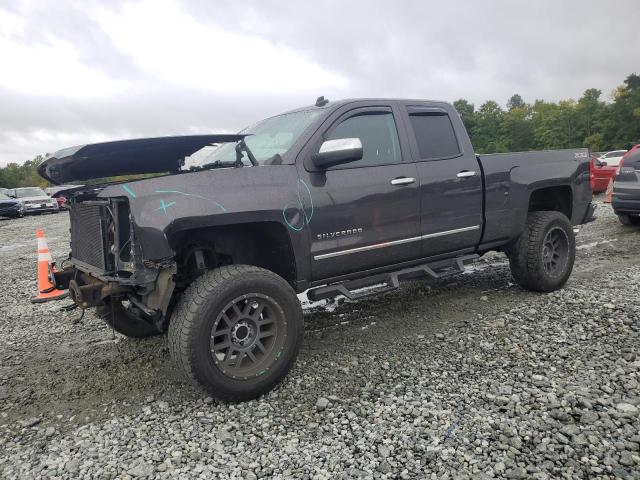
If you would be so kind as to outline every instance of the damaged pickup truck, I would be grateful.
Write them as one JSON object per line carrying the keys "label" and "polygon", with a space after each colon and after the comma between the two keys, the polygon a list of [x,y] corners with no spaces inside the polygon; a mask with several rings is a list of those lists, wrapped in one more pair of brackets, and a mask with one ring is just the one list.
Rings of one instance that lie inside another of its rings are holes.
{"label": "damaged pickup truck", "polygon": [[63,192],[70,204],[71,248],[63,269],[54,274],[57,288],[68,288],[75,303],[82,308],[96,307],[96,314],[121,334],[138,338],[168,332],[171,356],[185,374],[222,400],[239,401],[254,398],[269,391],[284,378],[295,360],[303,337],[302,309],[296,293],[305,292],[313,300],[343,295],[351,299],[360,298],[364,286],[386,285],[386,289],[397,288],[399,280],[424,276],[439,278],[464,271],[464,265],[493,250],[507,253],[515,281],[525,289],[546,293],[561,288],[571,275],[575,253],[574,228],[592,219],[588,151],[583,149],[488,155],[476,155],[459,116],[449,103],[415,100],[356,100],[329,102],[321,98],[314,105],[263,120],[237,135],[206,135],[118,141],[70,148],[57,152],[38,167],[41,177],[59,183],[144,173],[157,175],[142,179],[97,184]]}

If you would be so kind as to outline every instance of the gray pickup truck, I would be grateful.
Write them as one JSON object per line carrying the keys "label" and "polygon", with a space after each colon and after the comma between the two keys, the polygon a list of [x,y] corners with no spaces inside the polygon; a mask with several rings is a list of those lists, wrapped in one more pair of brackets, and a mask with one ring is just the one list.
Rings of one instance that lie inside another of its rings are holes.
{"label": "gray pickup truck", "polygon": [[55,183],[137,174],[157,174],[150,178],[100,183],[63,192],[70,204],[71,250],[62,270],[54,274],[57,287],[67,288],[79,308],[97,307],[97,314],[120,333],[136,338],[168,332],[171,355],[180,368],[217,398],[230,401],[250,400],[270,390],[284,377],[295,360],[303,337],[302,310],[296,293],[306,292],[312,300],[342,295],[358,299],[364,286],[384,284],[387,289],[397,288],[399,280],[421,276],[439,278],[463,271],[465,264],[492,250],[507,253],[515,281],[525,289],[546,293],[562,287],[571,274],[575,253],[574,227],[593,218],[587,151],[583,149],[488,155],[476,155],[458,114],[450,104],[435,101],[369,99],[328,102],[321,97],[316,104],[263,120],[237,135],[208,135],[129,140],[62,149],[40,165],[39,174]]}

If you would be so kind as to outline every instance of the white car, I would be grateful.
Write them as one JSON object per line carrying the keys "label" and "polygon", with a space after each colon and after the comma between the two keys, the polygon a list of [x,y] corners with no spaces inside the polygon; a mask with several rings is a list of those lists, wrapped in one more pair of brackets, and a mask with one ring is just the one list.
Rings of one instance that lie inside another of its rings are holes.
{"label": "white car", "polygon": [[599,162],[607,165],[608,166],[618,166],[621,159],[628,150],[617,150],[615,151],[611,151],[604,154],[598,157]]}
{"label": "white car", "polygon": [[50,212],[54,213],[60,211],[56,199],[50,198],[40,187],[26,187],[24,188],[17,188],[10,190],[10,196],[15,199],[23,205],[25,214],[32,214],[44,212]]}

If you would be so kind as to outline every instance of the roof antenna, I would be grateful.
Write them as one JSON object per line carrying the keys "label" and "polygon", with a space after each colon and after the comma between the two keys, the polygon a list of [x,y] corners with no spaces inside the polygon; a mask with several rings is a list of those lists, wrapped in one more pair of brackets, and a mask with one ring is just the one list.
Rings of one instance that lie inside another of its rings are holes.
{"label": "roof antenna", "polygon": [[329,100],[324,97],[325,96],[322,96],[318,97],[315,103],[315,106],[320,107],[322,107],[329,103]]}

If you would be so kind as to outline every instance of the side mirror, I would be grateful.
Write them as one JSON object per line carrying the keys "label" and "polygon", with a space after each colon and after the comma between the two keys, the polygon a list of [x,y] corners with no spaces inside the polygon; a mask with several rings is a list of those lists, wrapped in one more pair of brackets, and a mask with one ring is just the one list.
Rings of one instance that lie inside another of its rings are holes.
{"label": "side mirror", "polygon": [[331,166],[356,161],[362,159],[363,153],[362,141],[358,138],[344,138],[324,141],[321,146],[319,152],[312,157],[313,164],[318,168],[325,169]]}

